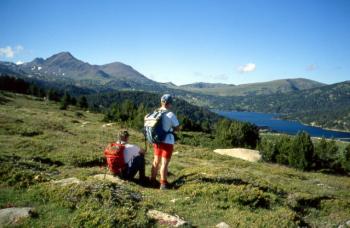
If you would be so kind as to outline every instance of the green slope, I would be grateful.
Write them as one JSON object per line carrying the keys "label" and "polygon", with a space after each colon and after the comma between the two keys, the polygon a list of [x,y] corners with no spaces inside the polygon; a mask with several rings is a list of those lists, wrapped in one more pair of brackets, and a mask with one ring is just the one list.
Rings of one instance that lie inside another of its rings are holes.
{"label": "green slope", "polygon": [[[120,125],[103,127],[102,115],[70,108],[66,111],[59,111],[58,104],[41,100],[29,96],[8,94],[0,94],[0,207],[19,206],[34,206],[39,216],[22,221],[22,225],[28,227],[74,227],[87,226],[91,227],[102,226],[106,227],[135,226],[163,226],[147,218],[146,211],[152,208],[182,217],[198,227],[212,227],[223,221],[232,226],[255,227],[294,227],[301,226],[324,227],[337,227],[350,219],[350,178],[316,173],[306,173],[282,166],[262,163],[252,163],[215,154],[208,148],[176,145],[174,155],[170,164],[170,180],[174,185],[174,189],[167,191],[142,187],[134,183],[112,184],[88,179],[92,175],[105,172],[100,168],[102,151],[106,144],[113,140]],[[49,181],[75,176],[85,182],[78,185],[59,187]],[[132,141],[142,146],[143,142],[141,133],[130,129]],[[150,151],[147,155],[147,174],[149,174],[152,155]]]}
{"label": "green slope", "polygon": [[182,89],[188,91],[195,92],[203,94],[221,96],[237,96],[260,95],[265,95],[277,93],[284,93],[293,91],[297,91],[324,86],[325,84],[318,82],[306,79],[300,78],[294,79],[284,79],[266,82],[258,83],[243,84],[239,85],[219,84],[196,83],[182,86],[177,88]]}
{"label": "green slope", "polygon": [[323,127],[350,131],[350,81],[346,81],[344,82],[297,92],[292,92],[285,94],[258,96],[236,97],[232,97],[226,100],[226,105],[233,109],[238,109],[250,111],[273,113],[281,113],[286,114],[285,118],[296,119],[306,123]]}

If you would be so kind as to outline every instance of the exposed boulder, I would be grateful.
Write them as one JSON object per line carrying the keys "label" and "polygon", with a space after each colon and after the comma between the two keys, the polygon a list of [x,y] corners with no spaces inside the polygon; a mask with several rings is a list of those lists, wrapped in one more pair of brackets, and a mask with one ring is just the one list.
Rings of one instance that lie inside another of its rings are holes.
{"label": "exposed boulder", "polygon": [[260,160],[261,158],[259,151],[255,150],[248,149],[242,148],[234,148],[232,149],[218,149],[214,150],[214,152],[220,154],[242,159],[248,161],[252,162],[256,162]]}
{"label": "exposed boulder", "polygon": [[109,182],[120,184],[124,184],[122,183],[126,182],[119,178],[119,177],[107,174],[98,174],[91,177],[98,180],[110,181]]}
{"label": "exposed boulder", "polygon": [[13,207],[15,208],[9,208],[1,209],[0,212],[0,227],[15,225],[19,223],[20,221],[24,219],[35,215],[34,208],[29,207],[17,208]]}
{"label": "exposed boulder", "polygon": [[161,224],[172,227],[178,227],[188,225],[190,224],[177,216],[175,216],[162,212],[155,210],[150,210],[147,212],[147,216],[158,221]]}
{"label": "exposed boulder", "polygon": [[71,177],[73,178],[68,178],[55,181],[53,181],[54,184],[58,184],[62,186],[64,186],[72,184],[78,184],[82,183],[82,181],[75,177]]}
{"label": "exposed boulder", "polygon": [[230,228],[230,227],[227,223],[223,222],[222,222],[218,224],[214,227],[223,228]]}

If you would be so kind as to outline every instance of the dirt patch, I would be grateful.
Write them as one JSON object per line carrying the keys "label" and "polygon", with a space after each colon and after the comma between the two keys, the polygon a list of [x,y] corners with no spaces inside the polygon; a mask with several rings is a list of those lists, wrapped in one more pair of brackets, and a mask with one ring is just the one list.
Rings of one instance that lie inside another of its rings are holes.
{"label": "dirt patch", "polygon": [[240,148],[234,148],[230,149],[218,149],[214,150],[214,152],[220,154],[242,159],[248,161],[252,162],[256,162],[260,160],[261,158],[259,151],[255,150]]}

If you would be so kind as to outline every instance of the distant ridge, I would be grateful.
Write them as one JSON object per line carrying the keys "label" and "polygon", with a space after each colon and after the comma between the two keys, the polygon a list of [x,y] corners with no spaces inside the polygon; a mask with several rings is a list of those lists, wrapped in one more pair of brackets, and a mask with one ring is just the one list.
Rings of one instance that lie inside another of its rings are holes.
{"label": "distant ridge", "polygon": [[163,83],[153,81],[134,69],[132,66],[119,62],[114,62],[102,65],[94,65],[80,60],[76,58],[69,52],[65,51],[53,55],[45,59],[36,57],[33,61],[18,65],[8,62],[0,62],[0,74],[6,74],[13,75],[24,78],[29,78],[59,84],[85,88],[97,91],[121,90],[135,90],[151,92],[166,92],[175,93],[181,96],[188,101],[192,100],[198,102],[197,104],[208,105],[209,96],[239,96],[266,95],[278,93],[285,93],[293,91],[300,91],[323,86],[326,84],[302,78],[290,79],[284,79],[260,83],[255,83],[239,85],[220,83],[212,83],[200,82],[178,86],[171,82]]}
{"label": "distant ridge", "polygon": [[93,89],[103,88],[106,89],[124,89],[129,88],[143,90],[157,89],[160,85],[160,84],[149,79],[128,65],[118,62],[102,65],[93,65],[75,58],[70,52],[60,52],[46,59],[40,58],[35,58],[33,61],[19,65],[11,65],[11,67],[6,66],[5,62],[0,63],[0,73],[8,73],[31,78],[48,81],[55,82]]}
{"label": "distant ridge", "polygon": [[198,82],[196,83],[181,85],[180,88],[190,89],[197,88],[195,89],[210,88],[222,88],[236,86],[232,84],[216,83],[208,83],[202,82]]}
{"label": "distant ridge", "polygon": [[285,93],[293,91],[300,91],[320,87],[326,84],[303,78],[296,78],[294,79],[283,79],[266,82],[258,83],[251,83],[247,84],[235,85],[216,83],[197,83],[186,85],[180,86],[181,89],[189,91],[194,91],[200,93],[209,95],[222,96],[236,96],[259,95],[267,95],[277,93]]}

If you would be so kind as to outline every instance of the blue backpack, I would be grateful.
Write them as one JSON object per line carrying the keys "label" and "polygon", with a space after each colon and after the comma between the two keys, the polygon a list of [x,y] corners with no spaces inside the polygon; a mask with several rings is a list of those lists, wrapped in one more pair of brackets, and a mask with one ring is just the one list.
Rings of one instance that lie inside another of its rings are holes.
{"label": "blue backpack", "polygon": [[145,137],[149,143],[153,144],[157,144],[163,142],[168,134],[172,132],[166,131],[163,128],[162,121],[163,115],[167,113],[169,111],[165,110],[161,110],[157,109],[152,113],[147,114],[144,119],[144,131]]}

